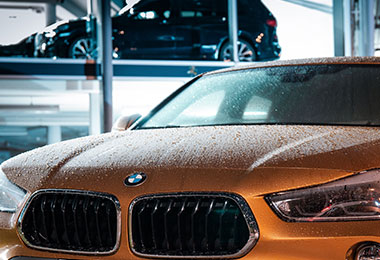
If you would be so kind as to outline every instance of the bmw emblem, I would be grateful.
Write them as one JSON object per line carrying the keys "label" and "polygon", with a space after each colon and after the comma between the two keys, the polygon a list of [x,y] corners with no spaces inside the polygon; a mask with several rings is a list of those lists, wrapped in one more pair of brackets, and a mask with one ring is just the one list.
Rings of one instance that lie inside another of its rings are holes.
{"label": "bmw emblem", "polygon": [[128,176],[127,177],[124,182],[126,186],[136,186],[141,184],[145,181],[147,177],[145,173],[139,172],[140,173],[135,173]]}

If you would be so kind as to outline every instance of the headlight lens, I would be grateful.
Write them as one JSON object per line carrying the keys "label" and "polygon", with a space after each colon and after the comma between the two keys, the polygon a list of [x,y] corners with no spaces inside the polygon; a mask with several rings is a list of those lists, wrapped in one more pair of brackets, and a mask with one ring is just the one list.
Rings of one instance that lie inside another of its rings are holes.
{"label": "headlight lens", "polygon": [[371,170],[373,171],[364,172],[342,179],[325,184],[309,188],[284,192],[270,195],[266,197],[267,201],[277,214],[283,219],[287,221],[303,222],[326,221],[338,221],[367,220],[380,219],[380,170]]}
{"label": "headlight lens", "polygon": [[0,212],[4,212],[15,213],[18,208],[23,201],[26,195],[26,191],[17,186],[8,180],[5,175],[0,168]]}
{"label": "headlight lens", "polygon": [[52,38],[55,37],[56,33],[56,32],[52,30],[50,31],[46,31],[44,34],[44,36],[48,38]]}

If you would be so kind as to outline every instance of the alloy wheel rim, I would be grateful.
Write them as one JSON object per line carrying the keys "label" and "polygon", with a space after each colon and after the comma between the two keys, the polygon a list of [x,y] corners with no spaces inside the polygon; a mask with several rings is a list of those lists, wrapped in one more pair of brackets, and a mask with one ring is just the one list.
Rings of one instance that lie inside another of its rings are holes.
{"label": "alloy wheel rim", "polygon": [[80,40],[76,41],[72,48],[72,57],[75,59],[83,59],[83,58],[87,59],[91,59],[95,58],[95,55],[96,49],[93,44],[92,40],[88,39],[78,39]]}
{"label": "alloy wheel rim", "polygon": [[[242,42],[238,41],[238,53],[239,61],[247,62],[251,62],[256,60],[256,56],[254,51],[251,46],[244,42]],[[230,61],[232,60],[232,56],[231,52],[232,48],[230,44],[228,47],[224,49],[223,56],[223,60],[226,61]]]}

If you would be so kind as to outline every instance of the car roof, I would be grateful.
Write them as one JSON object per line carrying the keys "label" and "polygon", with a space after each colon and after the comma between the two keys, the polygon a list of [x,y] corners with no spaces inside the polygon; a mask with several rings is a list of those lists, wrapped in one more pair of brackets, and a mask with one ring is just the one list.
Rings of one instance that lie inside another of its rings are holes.
{"label": "car roof", "polygon": [[334,64],[380,64],[380,57],[327,57],[325,58],[313,58],[303,59],[285,60],[281,60],[266,62],[261,62],[251,63],[248,65],[239,65],[232,67],[209,72],[207,72],[203,75],[210,75],[227,72],[233,71],[237,71],[250,69],[274,67],[293,66],[315,65]]}

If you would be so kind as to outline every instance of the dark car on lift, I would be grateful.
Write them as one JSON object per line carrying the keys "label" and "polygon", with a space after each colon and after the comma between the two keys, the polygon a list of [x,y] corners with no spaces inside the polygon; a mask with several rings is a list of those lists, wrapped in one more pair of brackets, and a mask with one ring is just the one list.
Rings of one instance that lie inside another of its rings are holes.
{"label": "dark car on lift", "polygon": [[[112,18],[113,36],[113,57],[123,59],[129,58],[142,59],[183,59],[206,60],[230,60],[231,56],[228,38],[228,17],[227,0],[142,0],[131,8],[125,10]],[[275,18],[260,0],[238,0],[238,52],[241,61],[272,60],[279,58],[281,49],[278,43],[276,31],[277,23]],[[90,59],[96,57],[96,45],[90,29],[91,19],[81,19],[51,26],[35,36],[35,54],[41,57],[80,58],[86,58]]]}
{"label": "dark car on lift", "polygon": [[36,34],[33,34],[21,40],[21,41],[16,44],[6,45],[0,45],[0,57],[2,56],[25,57],[33,57],[35,53],[34,54],[35,47],[34,49],[35,43],[35,38]]}

